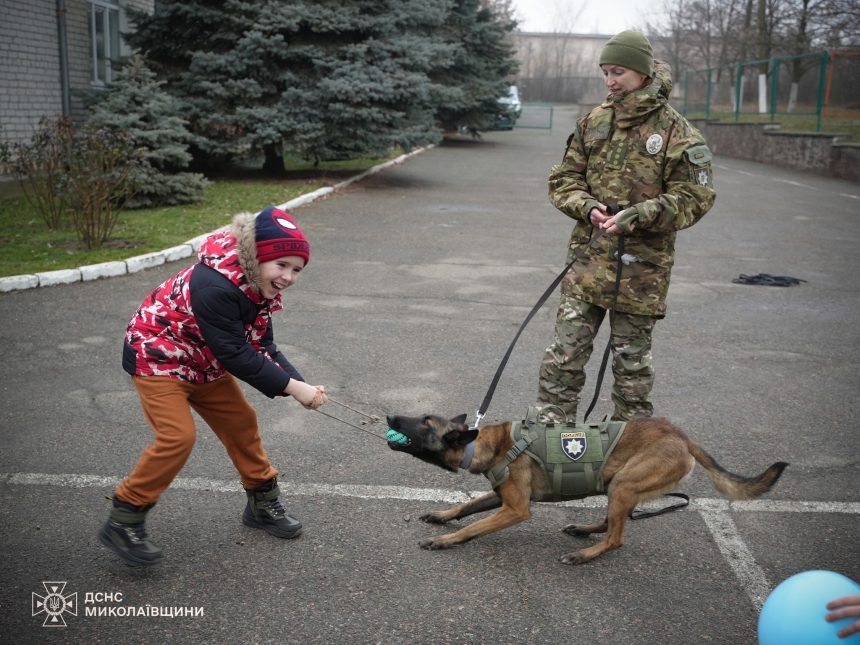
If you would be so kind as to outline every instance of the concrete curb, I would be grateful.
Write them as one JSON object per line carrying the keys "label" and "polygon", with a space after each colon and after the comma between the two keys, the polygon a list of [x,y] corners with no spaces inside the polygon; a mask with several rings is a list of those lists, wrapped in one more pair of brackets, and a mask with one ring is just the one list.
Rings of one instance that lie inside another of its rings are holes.
{"label": "concrete curb", "polygon": [[[74,269],[68,269],[5,277],[0,278],[0,293],[93,280],[135,273],[142,270],[189,257],[196,253],[202,244],[210,235],[225,230],[229,226],[225,226],[187,241],[179,246],[122,260],[84,266]],[[414,156],[436,146],[429,145],[373,167],[353,177],[330,187],[324,187],[277,206],[280,210],[290,210],[310,203],[346,187],[355,182],[395,165],[402,163]]]}

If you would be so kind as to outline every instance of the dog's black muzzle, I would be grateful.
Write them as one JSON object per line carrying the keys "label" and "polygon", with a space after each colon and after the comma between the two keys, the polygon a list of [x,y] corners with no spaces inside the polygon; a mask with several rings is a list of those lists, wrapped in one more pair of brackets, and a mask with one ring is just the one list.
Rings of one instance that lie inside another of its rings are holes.
{"label": "dog's black muzzle", "polygon": [[409,443],[405,444],[389,441],[387,442],[390,449],[415,455],[423,451],[420,437],[413,431],[405,426],[401,420],[412,420],[407,417],[402,417],[390,414],[385,416],[389,428],[401,433],[409,439]]}

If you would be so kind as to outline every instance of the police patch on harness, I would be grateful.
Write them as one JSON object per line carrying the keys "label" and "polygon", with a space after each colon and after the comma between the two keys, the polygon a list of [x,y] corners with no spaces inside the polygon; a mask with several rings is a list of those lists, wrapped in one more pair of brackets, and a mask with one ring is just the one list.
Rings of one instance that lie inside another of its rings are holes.
{"label": "police patch on harness", "polygon": [[563,453],[575,462],[585,454],[587,441],[586,433],[582,432],[570,432],[566,433],[562,432],[560,436]]}

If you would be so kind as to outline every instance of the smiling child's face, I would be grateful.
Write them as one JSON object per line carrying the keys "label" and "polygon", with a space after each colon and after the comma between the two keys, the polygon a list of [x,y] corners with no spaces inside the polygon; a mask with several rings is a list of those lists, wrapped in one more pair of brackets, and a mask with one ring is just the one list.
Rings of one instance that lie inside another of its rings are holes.
{"label": "smiling child's face", "polygon": [[271,261],[260,263],[260,269],[261,295],[269,299],[275,298],[279,293],[296,282],[299,274],[305,266],[305,258],[298,256],[284,256]]}

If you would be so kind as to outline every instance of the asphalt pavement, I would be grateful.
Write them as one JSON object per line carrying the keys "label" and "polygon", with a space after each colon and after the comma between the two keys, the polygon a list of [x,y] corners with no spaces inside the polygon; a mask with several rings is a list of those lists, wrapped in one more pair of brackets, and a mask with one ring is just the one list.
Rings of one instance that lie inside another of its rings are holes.
{"label": "asphalt pavement", "polygon": [[[791,464],[766,498],[745,504],[723,502],[699,467],[680,490],[694,496],[688,509],[628,524],[624,547],[580,567],[563,566],[558,558],[598,538],[573,538],[559,532],[569,522],[601,519],[603,497],[567,505],[535,504],[530,521],[446,551],[422,551],[418,540],[454,529],[422,523],[417,516],[489,488],[484,477],[449,473],[387,448],[383,440],[286,401],[272,400],[245,388],[259,414],[265,447],[281,475],[285,506],[306,525],[301,538],[286,542],[240,524],[245,498],[224,448],[201,421],[195,450],[179,478],[150,514],[149,531],[167,555],[163,564],[147,569],[129,568],[98,543],[95,533],[106,518],[113,485],[129,472],[151,437],[130,379],[119,365],[125,325],[150,289],[185,266],[186,260],[118,278],[0,294],[0,643],[28,643],[354,643],[415,644],[596,642],[617,644],[755,643],[758,609],[775,585],[798,571],[831,569],[860,582],[860,449],[857,352],[860,347],[860,185],[718,156],[715,160],[716,206],[698,225],[679,234],[667,317],[654,328],[655,413],[675,421],[730,471],[753,476],[777,460]],[[311,261],[274,319],[276,343],[310,383],[323,384],[332,397],[367,414],[475,414],[499,361],[528,311],[562,267],[572,223],[545,199],[549,166],[559,162],[577,111],[558,108],[552,129],[486,133],[482,141],[456,139],[293,213],[312,244]],[[486,420],[517,419],[534,400],[539,362],[551,339],[557,298],[553,296],[524,331],[495,395]],[[732,284],[740,274],[790,275],[806,282],[787,288]],[[386,428],[331,403],[322,409],[381,436]],[[593,419],[611,411],[607,384]],[[593,388],[596,352],[586,389]]]}

